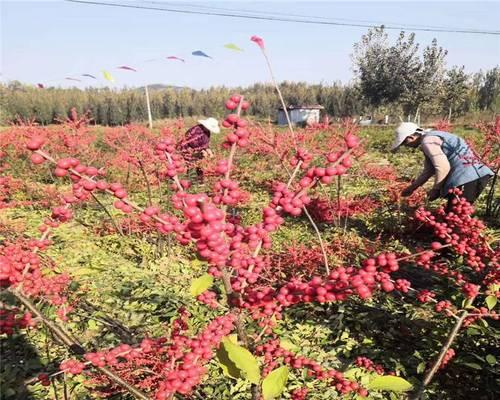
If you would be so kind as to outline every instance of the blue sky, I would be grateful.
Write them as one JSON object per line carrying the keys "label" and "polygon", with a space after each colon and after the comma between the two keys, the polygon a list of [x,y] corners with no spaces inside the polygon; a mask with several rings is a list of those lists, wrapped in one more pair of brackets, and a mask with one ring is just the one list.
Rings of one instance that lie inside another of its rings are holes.
{"label": "blue sky", "polygon": [[[334,81],[348,82],[353,77],[350,56],[353,44],[366,32],[366,28],[323,26],[168,13],[149,10],[138,10],[95,6],[57,1],[1,1],[1,63],[2,81],[15,79],[32,84],[40,82],[52,86],[105,86],[110,84],[102,79],[101,69],[109,70],[117,80],[113,87],[132,86],[155,83],[204,88],[216,85],[236,86],[269,81],[263,57],[256,46],[248,40],[254,34],[264,37],[278,80],[286,80],[330,83]],[[392,2],[277,2],[211,2],[198,0],[179,4],[197,4],[206,7],[219,7],[383,22],[404,25],[429,25],[490,30],[499,30],[500,2],[410,2],[406,1]],[[500,36],[417,32],[417,41],[427,45],[435,36],[439,43],[449,50],[447,65],[464,65],[468,72],[491,68],[500,63]],[[99,75],[99,81],[88,80],[82,83],[66,81],[64,77],[76,77],[84,73]],[[165,57],[173,54],[186,59],[186,64],[167,60],[144,62],[149,59]],[[222,46],[230,41],[245,49],[243,53],[235,53]],[[118,65],[129,65],[140,69],[137,73],[115,70]],[[189,55],[195,50],[202,50],[211,55],[213,60]],[[167,2],[143,1],[139,4],[167,7]]]}

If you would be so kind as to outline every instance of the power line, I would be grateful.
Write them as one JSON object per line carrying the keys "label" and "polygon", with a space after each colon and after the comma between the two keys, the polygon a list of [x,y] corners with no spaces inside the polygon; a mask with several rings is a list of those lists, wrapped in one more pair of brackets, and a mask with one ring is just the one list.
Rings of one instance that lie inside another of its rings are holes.
{"label": "power line", "polygon": [[[210,6],[206,6],[201,4],[189,3],[183,3],[181,4],[177,3],[153,1],[145,1],[146,3],[161,4],[174,7],[191,8],[195,8],[209,10],[216,10],[229,11],[237,13],[245,13],[258,14],[266,16],[280,16],[293,17],[324,20],[325,21],[340,21],[358,23],[369,23],[377,26],[384,25],[397,25],[397,23],[373,20],[355,19],[332,17],[327,17],[314,15],[303,15],[290,13],[271,11],[265,11],[244,9],[240,9]],[[405,24],[406,27],[411,28],[425,28],[446,29],[454,30],[455,28],[444,26],[413,24]],[[477,31],[473,29],[464,29],[462,30]],[[500,31],[491,31],[496,33],[500,33]]]}
{"label": "power line", "polygon": [[[379,25],[360,23],[353,23],[302,19],[277,17],[253,15],[241,14],[226,12],[214,12],[194,10],[186,10],[127,4],[111,3],[94,1],[74,0],[64,0],[67,2],[91,5],[105,6],[159,11],[186,14],[205,15],[247,19],[297,23],[321,25],[342,26],[350,27],[373,28],[381,27]],[[416,27],[408,30],[415,31],[451,33],[472,34],[495,35],[500,35],[500,31],[480,30],[446,28]],[[392,25],[383,25],[385,30],[407,30],[408,27]]]}

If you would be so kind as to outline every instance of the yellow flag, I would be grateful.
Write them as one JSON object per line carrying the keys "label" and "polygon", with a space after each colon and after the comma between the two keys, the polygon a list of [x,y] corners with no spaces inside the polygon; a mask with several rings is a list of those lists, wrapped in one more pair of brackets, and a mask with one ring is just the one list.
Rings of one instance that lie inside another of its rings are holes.
{"label": "yellow flag", "polygon": [[108,81],[113,83],[115,81],[113,76],[107,71],[106,70],[102,70],[103,75],[106,80],[108,80]]}
{"label": "yellow flag", "polygon": [[235,44],[233,43],[227,43],[229,44],[225,44],[224,47],[231,50],[238,51],[243,51],[243,49],[242,49]]}

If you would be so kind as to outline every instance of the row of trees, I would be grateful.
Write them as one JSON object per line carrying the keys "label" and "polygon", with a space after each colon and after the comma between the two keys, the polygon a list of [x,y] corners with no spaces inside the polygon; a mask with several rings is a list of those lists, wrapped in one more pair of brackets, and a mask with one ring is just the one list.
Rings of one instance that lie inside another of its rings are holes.
{"label": "row of trees", "polygon": [[[353,116],[363,114],[389,114],[394,116],[421,115],[428,117],[455,117],[478,111],[500,112],[500,67],[474,74],[467,74],[462,67],[445,68],[446,50],[439,46],[435,40],[421,52],[413,34],[401,32],[395,43],[391,43],[386,32],[383,27],[369,30],[354,47],[352,59],[356,78],[352,83],[345,85],[338,83],[313,85],[301,82],[282,82],[281,89],[287,104],[322,104],[327,114],[333,117]],[[0,123],[4,124],[17,119],[36,119],[38,123],[47,124],[67,115],[70,108],[75,107],[80,112],[90,111],[96,124],[117,125],[148,119],[144,90],[135,88],[118,90],[89,88],[84,90],[53,88],[39,89],[16,82],[5,85],[0,85]],[[275,120],[280,103],[271,85],[256,84],[245,88],[214,87],[204,90],[195,90],[187,88],[161,87],[150,91],[152,114],[154,119],[194,116],[210,116],[221,117],[224,112],[222,105],[230,93],[239,92],[252,100],[252,113],[256,117]]]}
{"label": "row of trees", "polygon": [[[2,117],[4,123],[19,117],[23,119],[35,118],[39,123],[48,124],[65,115],[72,106],[80,112],[89,110],[96,123],[106,125],[117,125],[148,119],[144,89],[129,89],[117,90],[89,88],[85,90],[53,88],[39,89],[13,82],[6,86],[0,86]],[[258,117],[275,119],[280,104],[273,86],[264,84],[256,84],[250,87],[242,88],[212,87],[206,90],[195,90],[187,88],[165,88],[149,90],[152,115],[154,119],[194,116],[211,116],[222,117],[224,113],[224,100],[236,91],[252,99],[252,114]],[[338,84],[328,85],[311,85],[304,83],[296,83],[284,82],[281,87],[287,104],[322,104],[329,115],[339,117],[360,114],[364,107],[360,99],[357,87]]]}

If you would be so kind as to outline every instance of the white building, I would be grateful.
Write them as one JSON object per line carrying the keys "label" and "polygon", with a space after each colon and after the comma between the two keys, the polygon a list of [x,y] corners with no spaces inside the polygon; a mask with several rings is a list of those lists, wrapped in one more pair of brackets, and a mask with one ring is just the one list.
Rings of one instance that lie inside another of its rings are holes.
{"label": "white building", "polygon": [[[320,123],[320,112],[325,108],[320,105],[301,105],[299,106],[288,106],[287,109],[292,124],[303,123],[303,124],[310,123]],[[278,125],[287,125],[287,121],[285,113],[282,107],[278,111]]]}

